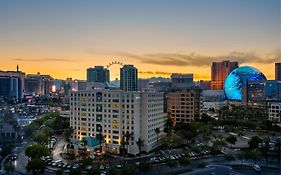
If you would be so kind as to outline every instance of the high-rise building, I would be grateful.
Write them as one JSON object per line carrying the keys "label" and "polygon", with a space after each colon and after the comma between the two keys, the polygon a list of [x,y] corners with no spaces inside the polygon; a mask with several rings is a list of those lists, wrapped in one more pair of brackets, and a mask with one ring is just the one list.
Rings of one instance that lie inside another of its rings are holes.
{"label": "high-rise building", "polygon": [[281,81],[281,63],[275,63],[275,80]]}
{"label": "high-rise building", "polygon": [[254,107],[260,107],[264,108],[266,107],[268,102],[272,101],[277,102],[281,102],[281,81],[271,80],[262,80],[258,81],[248,81],[244,86],[242,92],[243,90],[243,102],[244,102],[248,105]]}
{"label": "high-rise building", "polygon": [[201,94],[202,90],[201,89],[197,87],[192,87],[194,88],[184,89],[170,89],[170,90],[167,94],[167,112],[169,116],[170,117],[171,117],[174,123],[178,123],[182,122],[185,123],[189,123],[192,121],[200,118],[201,98]]}
{"label": "high-rise building", "polygon": [[26,76],[25,81],[25,88],[26,92],[24,92],[28,94],[39,95],[46,95],[44,96],[50,95],[50,94],[52,91],[52,86],[54,85],[54,81],[52,77],[48,75],[40,75],[39,71],[38,74],[30,74]]}
{"label": "high-rise building", "polygon": [[0,76],[0,97],[3,97],[11,99],[18,99],[22,98],[22,83],[20,78],[19,77],[7,76]]}
{"label": "high-rise building", "polygon": [[171,84],[172,88],[185,88],[193,86],[193,74],[185,74],[173,73],[171,76]]}
{"label": "high-rise building", "polygon": [[138,89],[138,69],[132,65],[125,65],[121,68],[120,69],[120,88],[124,91],[137,91]]}
{"label": "high-rise building", "polygon": [[17,64],[17,68],[16,71],[1,71],[0,69],[0,76],[7,77],[7,76],[10,77],[15,77],[19,78],[21,82],[18,84],[20,84],[19,88],[22,88],[18,90],[20,91],[19,94],[19,98],[22,98],[25,91],[25,73],[24,73],[19,70],[19,66]]}
{"label": "high-rise building", "polygon": [[105,68],[102,66],[96,66],[93,68],[88,68],[87,71],[87,82],[98,82],[102,83],[109,82],[110,80],[110,74],[109,70]]}
{"label": "high-rise building", "polygon": [[214,90],[219,90],[223,89],[224,83],[224,82],[226,78],[232,70],[236,69],[238,66],[238,62],[223,61],[221,62],[214,62],[212,63],[211,72],[211,89]]}
{"label": "high-rise building", "polygon": [[91,90],[71,92],[70,101],[70,125],[74,130],[73,139],[73,143],[75,143],[83,138],[97,138],[98,134],[102,134],[106,143],[103,147],[103,151],[107,150],[107,151],[115,153],[120,153],[122,149],[121,143],[127,133],[131,134],[128,140],[129,144],[126,147],[128,153],[136,155],[140,151],[136,142],[140,139],[144,140],[144,145],[140,150],[148,152],[158,146],[157,137],[155,130],[157,127],[161,131],[158,138],[163,134],[165,119],[165,115],[163,111],[163,93],[151,91],[139,92],[128,92],[120,90],[100,89],[91,89]]}

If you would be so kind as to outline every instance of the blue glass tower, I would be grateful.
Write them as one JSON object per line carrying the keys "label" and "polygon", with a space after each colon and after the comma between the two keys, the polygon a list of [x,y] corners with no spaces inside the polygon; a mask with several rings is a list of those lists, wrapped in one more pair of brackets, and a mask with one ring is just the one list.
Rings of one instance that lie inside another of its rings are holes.
{"label": "blue glass tower", "polygon": [[243,66],[238,68],[237,68],[230,73],[226,79],[224,85],[224,90],[225,98],[229,100],[237,100],[241,101],[242,99],[242,87],[246,85],[247,81],[251,81],[266,80],[266,77],[263,75],[264,74],[257,69],[249,66]]}

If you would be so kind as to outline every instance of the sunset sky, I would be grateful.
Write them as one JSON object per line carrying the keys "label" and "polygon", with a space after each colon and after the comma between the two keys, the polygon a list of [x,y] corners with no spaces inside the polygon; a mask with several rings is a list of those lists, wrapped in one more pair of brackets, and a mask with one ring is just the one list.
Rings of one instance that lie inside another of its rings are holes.
{"label": "sunset sky", "polygon": [[[269,80],[274,78],[274,62],[281,61],[281,23],[280,0],[154,0],[141,0],[137,1],[125,0],[100,1],[96,0],[48,0],[44,1],[0,0],[0,70],[15,70],[18,63],[21,70],[27,73],[34,73],[49,74],[55,78],[65,79],[67,77],[86,79],[86,68],[98,65],[106,65],[112,61],[120,61],[126,64],[134,64],[139,70],[139,77],[166,76],[173,72],[184,73],[194,73],[196,79],[210,79],[210,66],[212,61],[231,60],[238,60],[240,65],[251,65],[261,70]],[[112,66],[112,78],[117,77],[119,66]]]}

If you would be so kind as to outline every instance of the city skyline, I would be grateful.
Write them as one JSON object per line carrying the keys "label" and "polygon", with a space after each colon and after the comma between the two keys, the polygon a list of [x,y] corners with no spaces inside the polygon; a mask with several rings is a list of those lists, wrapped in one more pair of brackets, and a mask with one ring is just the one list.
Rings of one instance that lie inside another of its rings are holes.
{"label": "city skyline", "polygon": [[[52,1],[37,3],[33,1],[24,2],[2,1],[0,7],[0,19],[1,23],[0,36],[0,58],[2,62],[0,70],[15,70],[18,63],[23,72],[34,74],[38,72],[42,74],[49,74],[55,78],[62,79],[69,77],[80,79],[86,79],[86,68],[100,65],[105,66],[112,61],[120,61],[125,64],[134,64],[139,70],[139,78],[158,77],[169,77],[171,73],[194,73],[194,80],[211,80],[211,62],[225,60],[238,61],[239,65],[249,65],[257,68],[263,72],[268,79],[274,79],[274,62],[280,62],[280,0],[265,1],[267,0],[249,1],[228,1],[216,0],[211,2],[204,0],[199,1],[179,1],[171,3],[166,1],[144,2],[133,3],[129,1],[106,3],[91,1],[84,1],[80,3],[72,1],[62,1],[58,2]],[[113,67],[111,79],[112,81],[119,73],[119,68]]]}

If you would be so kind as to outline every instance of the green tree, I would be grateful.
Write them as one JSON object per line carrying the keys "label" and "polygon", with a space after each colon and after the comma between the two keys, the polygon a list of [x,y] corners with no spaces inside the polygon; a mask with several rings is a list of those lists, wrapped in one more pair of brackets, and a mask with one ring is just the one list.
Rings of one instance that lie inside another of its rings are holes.
{"label": "green tree", "polygon": [[81,162],[84,166],[91,165],[93,163],[93,159],[89,158],[85,158],[81,160]]}
{"label": "green tree", "polygon": [[255,163],[256,165],[256,162],[259,156],[261,155],[260,151],[256,150],[247,150],[249,151],[245,151],[245,159],[252,159]]}
{"label": "green tree", "polygon": [[191,161],[188,157],[183,157],[179,159],[179,164],[182,165],[188,165],[192,162]]}
{"label": "green tree", "polygon": [[102,153],[102,142],[104,139],[104,137],[101,132],[97,134],[97,138],[99,141],[100,148],[99,149],[100,153]]}
{"label": "green tree", "polygon": [[131,165],[128,165],[124,166],[121,170],[121,174],[132,175],[135,173],[135,167],[134,167]]}
{"label": "green tree", "polygon": [[70,171],[70,175],[80,175],[81,174],[81,170],[77,169],[73,169]]}
{"label": "green tree", "polygon": [[276,140],[275,147],[277,148],[278,158],[278,162],[280,165],[281,161],[281,138],[279,138]]}
{"label": "green tree", "polygon": [[116,168],[112,167],[113,168],[110,168],[108,172],[109,174],[110,175],[117,175],[117,171],[118,172]]}
{"label": "green tree", "polygon": [[100,174],[100,170],[98,168],[94,168],[90,170],[89,175],[96,175]]}
{"label": "green tree", "polygon": [[158,128],[155,128],[155,132],[157,136],[157,144],[159,144],[159,140],[160,128],[156,127]]}
{"label": "green tree", "polygon": [[26,147],[25,154],[25,155],[33,159],[37,159],[36,158],[38,159],[44,156],[48,156],[49,154],[48,149],[42,145],[40,144],[37,144],[30,146],[27,148]]}
{"label": "green tree", "polygon": [[13,172],[14,172],[15,169],[14,165],[10,162],[4,164],[4,169],[8,175]]}
{"label": "green tree", "polygon": [[63,170],[62,169],[58,169],[55,171],[56,175],[63,175]]}
{"label": "green tree", "polygon": [[264,146],[264,152],[266,160],[266,163],[268,163],[268,154],[270,146],[270,144],[269,146],[270,140],[267,136],[264,140],[265,145]]}
{"label": "green tree", "polygon": [[9,145],[4,146],[1,152],[1,156],[4,157],[5,157],[10,154],[11,154],[12,151],[14,147],[12,144],[7,144]]}
{"label": "green tree", "polygon": [[140,137],[136,143],[138,145],[139,151],[139,155],[141,155],[141,147],[144,146],[144,139],[143,141]]}
{"label": "green tree", "polygon": [[149,162],[141,162],[139,165],[139,170],[146,174],[147,173],[151,170],[152,166],[153,165]]}
{"label": "green tree", "polygon": [[34,158],[36,159],[31,159],[33,160],[29,161],[26,168],[28,172],[32,171],[33,174],[37,174],[38,175],[43,173],[45,168],[45,164],[44,161],[38,158]]}
{"label": "green tree", "polygon": [[213,142],[213,146],[214,150],[219,151],[221,151],[222,147],[226,146],[226,141],[225,143],[224,139],[215,139]]}
{"label": "green tree", "polygon": [[172,119],[169,115],[169,111],[168,114],[168,116],[166,122],[165,121],[164,132],[166,133],[170,133],[168,132],[172,131],[174,124]]}
{"label": "green tree", "polygon": [[83,137],[81,141],[81,145],[83,146],[84,151],[83,155],[84,154],[83,156],[87,155],[86,154],[86,147],[88,143],[87,140]]}
{"label": "green tree", "polygon": [[73,133],[74,130],[72,128],[69,128],[65,129],[63,133],[63,138],[64,136],[65,141],[69,143],[70,142],[70,138]]}
{"label": "green tree", "polygon": [[177,161],[175,160],[168,160],[167,163],[168,167],[171,168],[178,166],[177,165]]}
{"label": "green tree", "polygon": [[32,137],[32,139],[36,142],[40,144],[44,144],[48,142],[48,138],[46,134],[42,132],[35,132]]}
{"label": "green tree", "polygon": [[257,136],[255,136],[251,138],[248,142],[249,147],[250,149],[254,149],[258,148],[260,143],[262,143],[262,139]]}

